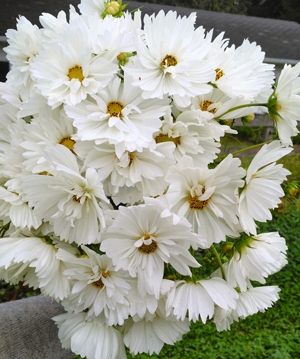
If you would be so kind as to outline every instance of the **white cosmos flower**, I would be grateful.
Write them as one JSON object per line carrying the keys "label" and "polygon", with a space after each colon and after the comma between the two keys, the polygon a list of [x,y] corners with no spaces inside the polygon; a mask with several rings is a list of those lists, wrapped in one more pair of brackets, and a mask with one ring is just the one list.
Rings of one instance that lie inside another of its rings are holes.
{"label": "white cosmos flower", "polygon": [[8,80],[19,92],[22,100],[25,100],[35,92],[34,87],[35,83],[31,76],[31,66],[34,59],[43,48],[42,41],[41,30],[36,25],[32,25],[25,17],[21,16],[17,21],[17,30],[10,29],[6,32],[7,40],[10,45],[3,50],[7,53],[7,58],[12,66],[11,70],[8,74]]}
{"label": "white cosmos flower", "polygon": [[97,12],[98,16],[101,16],[105,10],[105,0],[81,0],[80,4],[78,6],[82,15],[92,15]]}
{"label": "white cosmos flower", "polygon": [[131,288],[127,296],[130,306],[130,316],[134,318],[136,322],[137,320],[143,318],[147,315],[154,315],[154,314],[158,307],[158,299],[153,295],[147,294],[143,297],[138,293],[137,278],[131,278],[129,282],[131,286]]}
{"label": "white cosmos flower", "polygon": [[[119,157],[114,146],[106,143],[94,147],[94,149],[85,151],[83,148],[85,140],[80,145],[79,153],[83,154],[87,152],[85,156],[85,167],[92,167],[98,170],[99,177],[103,183],[106,195],[111,196],[115,204],[124,203],[133,204],[139,201],[142,201],[144,196],[155,196],[162,195],[168,185],[165,180],[165,176],[169,166],[175,163],[173,155],[173,143],[166,143],[154,144],[155,148],[146,148],[141,151],[125,152]],[[76,145],[74,150],[78,151]]]}
{"label": "white cosmos flower", "polygon": [[[43,41],[44,45],[48,41],[53,39],[57,37],[59,33],[63,31],[64,29],[68,24],[67,15],[64,11],[60,11],[56,17],[48,13],[44,13],[39,17],[39,21],[43,27],[42,30]],[[70,18],[70,22],[71,22],[79,17],[80,15],[76,13],[75,9],[72,5],[68,6],[70,7],[68,17]]]}
{"label": "white cosmos flower", "polygon": [[233,118],[244,116],[253,113],[253,107],[244,108],[232,111],[225,115],[226,112],[236,106],[240,106],[249,102],[240,97],[230,98],[221,91],[217,89],[213,89],[210,93],[193,97],[191,100],[191,105],[185,108],[178,108],[182,111],[175,120],[180,121],[188,125],[194,124],[200,126],[198,129],[200,134],[204,137],[211,138],[218,142],[226,133],[237,134],[237,131],[227,125],[219,123],[219,118],[225,120],[229,120]]}
{"label": "white cosmos flower", "polygon": [[37,55],[32,66],[32,75],[37,81],[37,88],[48,100],[49,106],[57,106],[63,103],[75,105],[85,99],[88,94],[92,94],[104,88],[112,78],[118,69],[116,64],[112,64],[103,58],[92,55],[90,46],[87,27],[81,19],[78,19],[65,28],[53,41],[49,41],[45,49]]}
{"label": "white cosmos flower", "polygon": [[227,120],[245,116],[254,113],[257,107],[248,107],[237,109],[226,114],[227,111],[235,107],[247,104],[250,102],[242,97],[235,97],[231,98],[218,89],[213,89],[209,94],[201,95],[197,96],[192,99],[191,110],[201,110],[198,113],[199,117],[204,119],[210,121],[216,118],[223,120]]}
{"label": "white cosmos flower", "polygon": [[[27,267],[34,268],[38,284],[44,294],[52,297],[58,300],[61,300],[67,296],[70,290],[70,284],[68,279],[63,273],[66,268],[64,264],[56,258],[56,253],[57,249],[53,244],[48,244],[44,238],[28,237],[9,237],[7,238],[2,238],[0,242],[0,250],[1,254],[0,259],[0,267],[8,269],[15,264],[22,264],[24,265],[18,268],[18,272],[27,271]],[[29,278],[26,280],[30,282]]]}
{"label": "white cosmos flower", "polygon": [[265,233],[245,238],[234,251],[234,254],[231,260],[223,265],[228,283],[234,287],[239,287],[241,291],[246,291],[250,284],[249,280],[261,282],[261,284],[265,284],[265,280],[268,276],[277,272],[287,264],[286,255],[287,246],[284,238],[279,236],[278,232],[274,232],[270,233]]}
{"label": "white cosmos flower", "polygon": [[169,11],[166,15],[162,10],[155,16],[150,16],[146,15],[144,18],[144,36],[137,37],[136,41],[138,62],[132,67],[125,66],[124,71],[129,73],[136,78],[132,86],[139,86],[143,91],[143,97],[148,98],[163,98],[164,95],[173,95],[174,101],[180,106],[187,106],[190,102],[190,97],[210,92],[212,87],[206,84],[210,81],[213,81],[215,75],[214,71],[218,64],[213,56],[208,59],[204,59],[211,47],[211,33],[209,33],[205,39],[203,28],[194,29],[194,25],[196,17],[194,12],[188,18],[184,17],[177,17],[177,12]]}
{"label": "white cosmos flower", "polygon": [[236,300],[238,299],[238,295],[234,288],[221,278],[210,278],[212,279],[199,280],[195,283],[182,281],[175,281],[175,284],[168,294],[168,298],[166,304],[167,313],[173,310],[173,314],[179,319],[184,320],[188,312],[189,320],[196,322],[201,316],[202,323],[206,323],[207,318],[211,319],[214,313],[215,308],[215,304],[226,310],[232,309],[236,309]]}
{"label": "white cosmos flower", "polygon": [[27,203],[23,202],[20,196],[15,193],[13,193],[4,188],[5,187],[0,186],[0,214],[1,218],[6,217],[10,219],[13,225],[22,229],[34,227],[36,230],[41,224],[41,220],[36,217],[33,212],[32,208],[29,207]]}
{"label": "white cosmos flower", "polygon": [[254,314],[258,312],[265,312],[266,309],[271,307],[279,298],[278,292],[281,290],[276,286],[267,286],[261,287],[251,288],[245,292],[240,293],[236,302],[236,309],[231,309],[227,310],[220,307],[216,307],[214,318],[214,322],[216,325],[218,331],[229,330],[232,323],[239,320],[239,318],[244,319],[248,316]]}
{"label": "white cosmos flower", "polygon": [[67,115],[74,119],[74,125],[78,130],[78,136],[82,141],[91,140],[96,140],[96,143],[102,142],[106,140],[115,145],[118,158],[126,150],[131,152],[148,146],[153,139],[152,134],[159,129],[161,125],[160,117],[165,115],[169,103],[169,99],[162,100],[154,99],[144,100],[141,96],[141,90],[132,86],[129,78],[126,75],[123,84],[120,78],[116,77],[110,83],[105,90],[97,94],[75,106],[66,106],[65,108]]}
{"label": "white cosmos flower", "polygon": [[230,97],[240,97],[240,96],[249,101],[253,101],[258,94],[268,88],[270,88],[274,81],[274,65],[263,64],[265,53],[261,51],[261,47],[254,42],[250,44],[249,40],[245,40],[237,49],[233,44],[231,47],[224,50],[220,48],[220,63],[219,67],[215,69],[215,77],[212,82],[224,93]]}
{"label": "white cosmos flower", "polygon": [[283,145],[287,146],[292,144],[291,136],[296,136],[299,132],[297,128],[297,121],[299,120],[300,102],[300,62],[296,66],[292,67],[286,64],[281,72],[274,92],[271,98],[276,101],[272,104],[275,108],[270,108],[270,114],[278,131],[279,137]]}
{"label": "white cosmos flower", "polygon": [[55,322],[59,329],[58,336],[62,344],[62,348],[70,349],[77,354],[88,359],[127,359],[121,333],[113,327],[109,327],[96,317],[88,317],[86,313],[82,312],[77,314],[73,313],[65,313],[52,318]]}
{"label": "white cosmos flower", "polygon": [[99,21],[99,15],[95,12],[93,16],[89,16],[86,20],[88,22],[89,32],[89,36],[91,43],[92,51],[94,54],[102,56],[110,62],[118,63],[120,56],[121,58],[129,53],[130,54],[136,50],[132,33],[132,29],[135,25],[130,14],[127,14],[123,17],[119,18],[115,18],[111,16],[106,16],[105,19]]}
{"label": "white cosmos flower", "polygon": [[25,131],[22,133],[24,141],[19,145],[24,149],[23,156],[25,158],[24,165],[27,171],[30,171],[34,173],[40,173],[47,172],[50,166],[43,156],[43,150],[48,147],[52,147],[58,144],[64,145],[66,147],[75,155],[74,146],[76,142],[72,137],[76,131],[72,124],[72,122],[66,115],[63,110],[59,109],[51,110],[48,108],[48,112],[32,119],[31,122],[25,125]]}
{"label": "white cosmos flower", "polygon": [[2,164],[6,163],[7,159],[7,155],[10,153],[11,145],[15,140],[15,139],[11,137],[12,129],[13,124],[17,121],[17,114],[21,105],[21,101],[18,94],[15,89],[7,83],[0,83],[0,172],[2,169]]}
{"label": "white cosmos flower", "polygon": [[52,167],[49,171],[47,175],[30,175],[23,178],[23,193],[22,197],[24,201],[28,201],[29,205],[34,208],[34,213],[37,217],[53,224],[55,234],[59,236],[63,240],[70,242],[74,241],[78,244],[85,244],[94,242],[99,240],[100,228],[105,228],[105,223],[101,207],[100,206],[109,202],[103,191],[103,186],[94,168],[87,168],[84,178],[80,173],[76,159],[69,149],[62,145],[56,145],[56,147],[50,147],[44,150],[43,155]]}
{"label": "white cosmos flower", "polygon": [[167,142],[172,142],[175,144],[174,157],[177,162],[185,155],[192,157],[196,166],[206,166],[210,163],[217,157],[216,154],[220,152],[219,148],[220,144],[214,141],[213,137],[207,136],[207,126],[203,123],[202,125],[186,124],[178,120],[174,121],[170,110],[165,117],[164,121],[161,122],[161,127],[160,131],[155,133],[154,136],[156,143]]}
{"label": "white cosmos flower", "polygon": [[184,241],[191,244],[201,243],[196,235],[192,233],[190,225],[185,221],[181,221],[176,225],[173,224],[172,217],[165,218],[161,218],[161,213],[163,209],[158,203],[156,206],[152,204],[129,207],[119,207],[119,214],[111,227],[109,227],[103,237],[100,249],[106,253],[108,257],[112,258],[113,262],[117,269],[121,268],[128,271],[133,276],[138,275],[138,291],[143,298],[146,294],[154,295],[158,298],[164,270],[164,263],[169,263],[181,274],[190,276],[191,272],[189,266],[196,267],[200,266],[184,246],[180,245],[180,242]]}
{"label": "white cosmos flower", "polygon": [[182,340],[182,335],[186,334],[189,330],[189,324],[188,320],[179,321],[171,317],[162,316],[160,310],[158,314],[149,320],[145,318],[135,322],[130,318],[124,326],[124,343],[129,349],[131,354],[135,355],[139,353],[147,353],[151,355],[155,353],[159,354],[164,344],[174,345],[178,341]]}
{"label": "white cosmos flower", "polygon": [[276,165],[276,161],[293,150],[292,148],[286,148],[281,145],[279,141],[274,141],[263,146],[253,159],[247,170],[246,181],[246,185],[240,195],[239,204],[239,216],[241,224],[245,232],[257,235],[255,220],[262,222],[273,219],[270,210],[276,208],[281,201],[280,198],[284,196],[284,193],[281,187],[281,183],[286,180],[286,176],[291,173],[280,164]]}
{"label": "white cosmos flower", "polygon": [[84,310],[88,309],[88,316],[94,315],[97,316],[101,315],[109,326],[118,324],[122,325],[129,314],[129,303],[125,297],[128,293],[130,286],[126,280],[129,274],[121,270],[116,271],[110,258],[105,255],[99,255],[85,246],[81,248],[85,251],[86,255],[79,258],[63,250],[58,250],[57,257],[66,264],[67,269],[64,273],[72,282],[72,286],[71,293],[62,303],[66,310],[78,313]]}
{"label": "white cosmos flower", "polygon": [[29,287],[33,287],[33,289],[35,289],[39,288],[39,282],[35,272],[35,268],[28,267],[28,263],[24,263],[20,262],[22,263],[17,263],[11,264],[6,270],[4,267],[0,267],[0,278],[8,283],[12,284],[13,285],[17,285],[21,280],[23,283],[23,285],[28,285]]}
{"label": "white cosmos flower", "polygon": [[243,186],[244,182],[241,178],[245,175],[245,171],[240,167],[240,160],[236,159],[229,155],[214,169],[206,169],[193,166],[192,158],[185,156],[177,165],[170,168],[166,179],[170,184],[166,196],[168,202],[172,211],[180,216],[185,216],[193,226],[193,230],[207,239],[210,244],[214,242],[218,243],[225,239],[225,235],[237,235],[234,227],[238,224],[237,213],[238,215],[237,192],[238,188]]}

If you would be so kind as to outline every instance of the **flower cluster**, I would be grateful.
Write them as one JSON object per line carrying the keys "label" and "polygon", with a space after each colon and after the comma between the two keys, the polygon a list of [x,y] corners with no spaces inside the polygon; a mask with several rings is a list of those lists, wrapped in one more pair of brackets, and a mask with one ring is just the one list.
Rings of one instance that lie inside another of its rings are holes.
{"label": "flower cluster", "polygon": [[[215,38],[201,27],[195,28],[196,14],[181,18],[173,11],[144,17],[142,29],[141,12],[125,13],[121,1],[81,0],[78,13],[71,5],[69,15],[61,11],[57,17],[45,13],[40,17],[41,29],[20,16],[16,30],[7,30],[8,46],[5,50],[11,66],[6,83],[0,84],[0,278],[12,282],[22,281],[41,290],[43,294],[62,302],[66,313],[53,318],[59,328],[59,337],[63,346],[88,359],[126,359],[125,345],[132,354],[159,352],[165,343],[173,344],[188,332],[191,321],[213,319],[218,330],[229,329],[232,322],[270,307],[278,298],[279,287],[262,286],[254,288],[251,280],[264,284],[267,277],[286,265],[286,243],[278,233],[257,233],[258,223],[272,219],[271,210],[277,207],[284,195],[282,184],[289,172],[275,161],[292,152],[291,137],[297,133],[296,120],[300,113],[300,65],[285,67],[275,86],[274,66],[263,63],[264,54],[259,46],[246,40],[238,47],[230,46],[222,34]],[[246,170],[242,167],[240,159],[221,150],[221,138],[236,131],[230,127],[233,119],[254,114],[257,108],[272,116],[279,136],[262,147]]]}

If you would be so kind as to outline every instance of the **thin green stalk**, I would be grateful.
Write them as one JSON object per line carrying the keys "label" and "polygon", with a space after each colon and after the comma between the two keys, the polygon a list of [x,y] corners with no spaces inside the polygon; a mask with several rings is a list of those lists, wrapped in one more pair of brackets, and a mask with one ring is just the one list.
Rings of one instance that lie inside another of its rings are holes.
{"label": "thin green stalk", "polygon": [[226,280],[225,272],[220,258],[218,253],[213,244],[212,243],[211,247],[215,255],[221,270],[222,276],[223,279]]}
{"label": "thin green stalk", "polygon": [[272,140],[262,143],[251,146],[237,151],[230,153],[230,154],[234,155],[248,150],[261,146],[265,145],[263,144],[267,144],[273,141]]}
{"label": "thin green stalk", "polygon": [[266,103],[262,103],[258,104],[249,104],[237,106],[231,109],[230,109],[221,115],[215,118],[215,120],[217,120],[224,116],[225,115],[238,109],[249,107],[257,107],[262,106],[266,107],[269,105]]}
{"label": "thin green stalk", "polygon": [[[195,255],[195,251],[191,246],[190,251],[191,255],[194,257]],[[191,271],[193,276],[195,272],[194,273],[195,269],[194,267],[191,267]]]}

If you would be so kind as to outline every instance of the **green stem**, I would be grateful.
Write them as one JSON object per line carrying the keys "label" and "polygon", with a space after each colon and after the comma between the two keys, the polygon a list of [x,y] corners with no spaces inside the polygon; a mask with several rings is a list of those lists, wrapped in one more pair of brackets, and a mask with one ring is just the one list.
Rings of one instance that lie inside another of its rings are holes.
{"label": "green stem", "polygon": [[7,224],[1,227],[0,228],[1,228],[0,231],[0,238],[3,238],[7,230],[9,229],[10,225],[11,222],[8,222]]}
{"label": "green stem", "polygon": [[272,140],[262,143],[251,146],[237,151],[230,153],[230,154],[234,155],[248,150],[261,146],[265,145],[263,144],[267,144],[273,141]]}
{"label": "green stem", "polygon": [[[195,252],[195,251],[191,246],[190,251],[191,254],[194,258]],[[191,271],[193,276],[195,272],[194,273],[195,269],[194,267],[191,267]]]}
{"label": "green stem", "polygon": [[238,109],[249,107],[255,107],[253,106],[257,107],[262,106],[266,107],[269,105],[266,103],[261,103],[257,104],[250,104],[240,105],[230,109],[226,111],[226,112],[219,116],[214,119],[217,120],[224,116],[225,115]]}
{"label": "green stem", "polygon": [[211,247],[215,255],[221,270],[222,276],[223,279],[226,280],[225,272],[220,258],[218,253],[213,244],[212,243]]}

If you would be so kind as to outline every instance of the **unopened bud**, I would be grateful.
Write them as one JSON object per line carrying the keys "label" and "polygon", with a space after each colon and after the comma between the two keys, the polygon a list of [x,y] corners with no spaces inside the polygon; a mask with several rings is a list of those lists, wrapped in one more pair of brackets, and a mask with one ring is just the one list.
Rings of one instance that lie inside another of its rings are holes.
{"label": "unopened bud", "polygon": [[242,116],[242,120],[243,124],[250,124],[253,120],[255,118],[255,114],[254,113],[243,117]]}
{"label": "unopened bud", "polygon": [[292,182],[288,183],[285,189],[285,193],[289,196],[293,197],[297,195],[298,191],[298,186],[297,182]]}
{"label": "unopened bud", "polygon": [[117,56],[117,58],[120,62],[121,61],[125,60],[127,58],[128,54],[125,52],[123,52],[121,53]]}
{"label": "unopened bud", "polygon": [[222,246],[222,251],[227,254],[230,253],[231,253],[234,243],[230,242],[226,242],[228,243],[224,243]]}
{"label": "unopened bud", "polygon": [[107,9],[106,10],[108,14],[113,16],[117,14],[120,10],[120,6],[118,2],[117,1],[113,1],[111,2],[107,5]]}
{"label": "unopened bud", "polygon": [[292,197],[296,196],[298,192],[298,189],[294,188],[295,189],[290,189],[289,192]]}
{"label": "unopened bud", "polygon": [[230,126],[232,121],[230,120],[232,119],[227,119],[229,120],[223,120],[223,123],[228,126]]}

